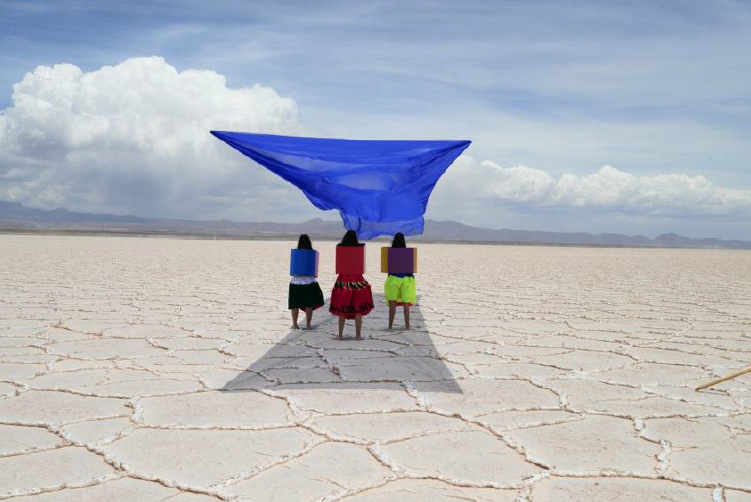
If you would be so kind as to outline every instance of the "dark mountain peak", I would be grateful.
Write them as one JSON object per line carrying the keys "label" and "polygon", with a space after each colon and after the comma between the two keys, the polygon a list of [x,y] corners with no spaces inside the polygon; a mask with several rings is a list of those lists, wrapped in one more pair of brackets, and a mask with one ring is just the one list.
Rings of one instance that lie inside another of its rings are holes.
{"label": "dark mountain peak", "polygon": [[691,241],[691,239],[679,235],[671,232],[658,235],[654,240],[654,242],[664,245],[674,245],[685,244]]}
{"label": "dark mountain peak", "polygon": [[462,223],[450,220],[425,220],[425,225],[431,225],[436,226],[438,225],[447,227],[464,228],[475,228]]}

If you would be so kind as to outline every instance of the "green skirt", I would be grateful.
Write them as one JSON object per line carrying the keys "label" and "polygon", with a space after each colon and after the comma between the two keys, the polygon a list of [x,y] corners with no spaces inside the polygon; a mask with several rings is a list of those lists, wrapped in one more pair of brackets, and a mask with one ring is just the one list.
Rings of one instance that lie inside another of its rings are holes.
{"label": "green skirt", "polygon": [[302,309],[307,308],[318,309],[324,305],[324,300],[322,290],[317,282],[312,282],[314,283],[303,285],[289,283],[288,306],[289,309],[293,309],[297,308]]}

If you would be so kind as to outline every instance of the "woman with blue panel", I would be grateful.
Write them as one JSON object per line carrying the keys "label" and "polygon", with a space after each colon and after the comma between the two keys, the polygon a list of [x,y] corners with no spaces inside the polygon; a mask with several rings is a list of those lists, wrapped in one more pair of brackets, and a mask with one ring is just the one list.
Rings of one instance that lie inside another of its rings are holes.
{"label": "woman with blue panel", "polygon": [[[295,260],[295,251],[302,250],[307,250],[314,252],[311,241],[308,235],[303,234],[299,237],[297,249],[293,251],[292,257],[293,262],[291,268],[292,275],[289,286],[288,303],[288,307],[291,311],[292,323],[292,329],[299,329],[298,322],[299,309],[304,309],[306,318],[306,329],[311,329],[312,311],[325,305],[322,291],[316,279],[316,274],[317,262],[312,265],[308,262],[298,269]],[[299,253],[299,257],[311,253]],[[297,273],[301,273],[305,275],[293,275]]]}

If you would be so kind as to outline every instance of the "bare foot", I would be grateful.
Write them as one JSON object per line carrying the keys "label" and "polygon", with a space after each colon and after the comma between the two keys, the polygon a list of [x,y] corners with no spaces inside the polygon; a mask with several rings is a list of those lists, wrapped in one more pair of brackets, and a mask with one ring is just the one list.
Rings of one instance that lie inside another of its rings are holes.
{"label": "bare foot", "polygon": [[296,330],[299,329],[298,325],[292,325],[290,329]]}
{"label": "bare foot", "polygon": [[359,341],[363,340],[362,339],[362,337],[360,336],[356,336],[356,340]]}
{"label": "bare foot", "polygon": [[339,335],[338,338],[340,341],[343,341],[344,339],[342,335]]}

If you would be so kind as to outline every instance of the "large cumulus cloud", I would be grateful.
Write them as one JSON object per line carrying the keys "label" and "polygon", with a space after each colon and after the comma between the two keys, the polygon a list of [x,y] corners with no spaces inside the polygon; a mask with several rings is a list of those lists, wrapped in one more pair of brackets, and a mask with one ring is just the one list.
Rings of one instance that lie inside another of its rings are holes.
{"label": "large cumulus cloud", "polygon": [[0,199],[12,199],[36,206],[63,206],[100,211],[104,210],[170,216],[210,216],[223,213],[232,207],[245,207],[245,213],[263,212],[270,200],[277,199],[277,209],[300,210],[304,207],[294,191],[262,169],[256,168],[207,132],[211,129],[240,130],[273,133],[300,133],[296,103],[290,98],[281,97],[274,89],[258,85],[236,89],[228,87],[224,76],[209,70],[177,70],[159,57],[129,59],[119,64],[88,72],[70,64],[37,67],[14,86],[13,105],[0,114]]}

